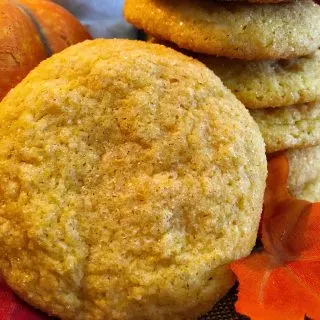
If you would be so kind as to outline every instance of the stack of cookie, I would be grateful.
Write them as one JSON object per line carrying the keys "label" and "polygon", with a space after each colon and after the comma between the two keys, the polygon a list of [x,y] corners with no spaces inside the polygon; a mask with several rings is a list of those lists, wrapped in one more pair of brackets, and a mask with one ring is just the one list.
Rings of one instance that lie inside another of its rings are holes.
{"label": "stack of cookie", "polygon": [[[272,3],[219,2],[212,0],[126,0],[124,12],[127,20],[153,37],[159,42],[166,41],[169,45],[173,45],[200,60],[213,70],[248,109],[258,124],[265,140],[266,148],[268,154],[286,150],[290,164],[289,188],[292,194],[298,197],[312,201],[320,201],[320,169],[316,163],[320,156],[320,118],[320,53],[318,49],[320,45],[320,6],[311,0],[295,0],[290,2]],[[253,0],[253,2],[280,2],[276,0]]]}

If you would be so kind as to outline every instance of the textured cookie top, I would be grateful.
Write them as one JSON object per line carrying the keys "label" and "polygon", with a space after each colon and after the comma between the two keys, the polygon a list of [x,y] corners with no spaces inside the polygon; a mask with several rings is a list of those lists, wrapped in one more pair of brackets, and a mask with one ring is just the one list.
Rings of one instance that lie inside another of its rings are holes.
{"label": "textured cookie top", "polygon": [[272,108],[256,110],[250,110],[251,114],[257,123],[264,139],[266,145],[266,149],[268,153],[279,151],[291,148],[315,146],[320,144],[320,103],[318,102],[281,108]]}
{"label": "textured cookie top", "polygon": [[289,163],[289,169],[288,184],[289,192],[294,196],[300,199],[307,200],[313,202],[320,202],[320,146],[315,146],[317,147],[312,147],[300,149],[295,149],[289,150],[284,154],[287,156]]}
{"label": "textured cookie top", "polygon": [[257,126],[244,107],[209,69],[199,62],[162,46],[127,40],[97,40],[73,46],[44,62],[7,96],[0,106],[0,271],[7,281],[20,295],[41,309],[67,319],[182,319],[195,317],[210,308],[232,285],[233,277],[226,264],[249,253],[254,244],[261,210],[266,171],[263,140]]}
{"label": "textured cookie top", "polygon": [[218,2],[210,0],[195,1],[191,0],[125,0],[124,15],[128,21],[153,36],[170,41],[185,49],[203,53],[249,60],[276,59],[295,57],[308,54],[316,51],[320,45],[320,7],[311,0],[298,0],[287,3],[264,5],[258,4]]}
{"label": "textured cookie top", "polygon": [[199,54],[194,56],[203,62],[217,74],[221,78],[223,82],[238,98],[248,108],[261,108],[290,106],[296,104],[302,104],[312,102],[320,99],[320,54],[319,50],[314,54],[289,60],[267,61],[248,61],[236,59],[220,58]]}

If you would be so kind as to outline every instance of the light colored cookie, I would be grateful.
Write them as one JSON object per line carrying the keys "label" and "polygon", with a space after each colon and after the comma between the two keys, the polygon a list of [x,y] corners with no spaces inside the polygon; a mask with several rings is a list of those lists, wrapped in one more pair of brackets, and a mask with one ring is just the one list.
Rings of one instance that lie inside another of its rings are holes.
{"label": "light colored cookie", "polygon": [[[248,108],[258,108],[281,107],[312,102],[320,99],[320,52],[319,50],[314,54],[289,60],[250,61],[212,56],[202,54],[192,53],[185,50],[180,50],[187,55],[191,55],[207,65],[217,75],[221,78],[223,82],[237,97]],[[172,47],[177,50],[179,50],[174,44],[149,36],[147,41],[151,43],[157,43]]]}
{"label": "light colored cookie", "polygon": [[250,60],[286,59],[309,54],[316,51],[320,45],[320,6],[311,0],[297,0],[289,3],[273,4],[268,5],[239,3],[228,3],[209,0],[196,1],[192,0],[126,0],[124,10],[125,17],[131,23],[153,36],[170,41],[185,49],[208,54]]}
{"label": "light colored cookie", "polygon": [[320,202],[320,146],[301,149],[295,149],[289,150],[284,154],[288,157],[289,165],[288,187],[290,193],[297,198],[313,202]]}
{"label": "light colored cookie", "polygon": [[217,74],[221,78],[223,82],[237,97],[248,108],[282,107],[312,102],[320,99],[320,52],[319,50],[314,54],[289,60],[267,61],[248,61],[235,59],[221,58],[204,55],[195,55],[196,58],[203,62]]}
{"label": "light colored cookie", "polygon": [[320,102],[313,102],[313,103],[280,108],[274,108],[254,110],[249,111],[257,123],[264,139],[266,146],[267,153],[271,153],[287,149],[294,148],[308,147],[320,144]]}
{"label": "light colored cookie", "polygon": [[255,242],[262,204],[266,172],[264,143],[257,126],[244,107],[209,69],[199,62],[163,46],[128,40],[95,40],[74,46],[44,62],[7,96],[0,105],[0,272],[17,293],[36,307],[65,319],[124,319],[136,320],[193,319],[210,309],[214,303],[226,293],[235,281],[227,263],[249,254]]}

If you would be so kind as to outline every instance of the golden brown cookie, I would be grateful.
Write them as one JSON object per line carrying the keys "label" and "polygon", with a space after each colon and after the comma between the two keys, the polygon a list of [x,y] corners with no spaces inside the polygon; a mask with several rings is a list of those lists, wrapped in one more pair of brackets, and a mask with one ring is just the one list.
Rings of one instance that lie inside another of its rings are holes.
{"label": "golden brown cookie", "polygon": [[195,318],[210,309],[214,303],[226,293],[235,281],[227,263],[249,254],[254,245],[261,212],[266,172],[264,143],[257,126],[244,107],[209,69],[199,62],[163,46],[128,40],[95,40],[76,45],[45,61],[6,97],[0,105],[0,273],[17,293],[36,307],[65,319],[155,320]]}
{"label": "golden brown cookie", "polygon": [[287,107],[250,110],[250,112],[259,127],[265,142],[267,154],[291,148],[300,148],[318,145],[320,144],[320,102],[317,101],[312,103]]}
{"label": "golden brown cookie", "polygon": [[185,49],[208,54],[250,60],[286,59],[309,54],[316,51],[320,45],[320,6],[311,0],[297,0],[288,3],[272,4],[267,5],[242,3],[230,3],[207,0],[196,1],[192,0],[125,0],[124,14],[127,20],[150,35],[172,42]]}
{"label": "golden brown cookie", "polygon": [[300,199],[307,200],[313,202],[320,202],[320,146],[301,149],[292,149],[288,150],[285,154],[287,156],[289,163],[289,169],[288,184],[289,192],[294,196]]}

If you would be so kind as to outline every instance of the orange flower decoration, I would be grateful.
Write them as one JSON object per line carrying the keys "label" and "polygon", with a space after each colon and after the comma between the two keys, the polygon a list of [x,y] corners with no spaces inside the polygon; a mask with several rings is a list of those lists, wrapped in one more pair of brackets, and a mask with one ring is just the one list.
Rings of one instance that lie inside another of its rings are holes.
{"label": "orange flower decoration", "polygon": [[237,311],[248,316],[253,320],[302,320],[307,316],[314,320],[320,319],[320,203],[312,203],[291,197],[287,190],[288,164],[286,157],[280,156],[269,160],[267,186],[265,196],[264,209],[261,226],[263,250],[231,264],[231,268],[238,278],[239,282],[239,292],[236,307]]}

